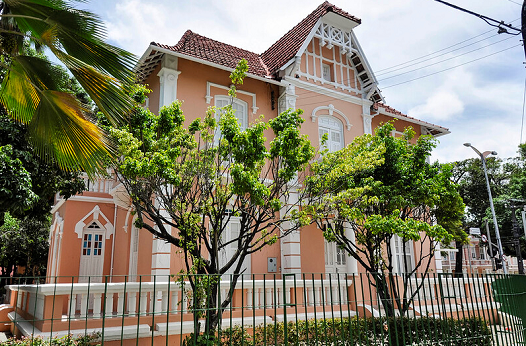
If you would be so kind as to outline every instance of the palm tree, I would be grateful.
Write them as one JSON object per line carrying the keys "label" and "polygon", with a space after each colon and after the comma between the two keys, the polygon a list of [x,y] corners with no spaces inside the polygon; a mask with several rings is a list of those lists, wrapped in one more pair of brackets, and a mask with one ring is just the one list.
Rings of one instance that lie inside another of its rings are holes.
{"label": "palm tree", "polygon": [[59,67],[42,57],[25,54],[23,46],[28,44],[40,51],[46,48],[61,61],[81,85],[99,109],[113,125],[121,123],[132,102],[126,94],[126,86],[134,82],[133,68],[137,58],[129,52],[106,43],[104,26],[101,20],[92,13],[74,8],[67,0],[0,0],[0,68],[3,72],[0,87],[0,102],[10,117],[27,125],[32,142],[40,156],[47,160],[54,159],[62,169],[86,171],[90,175],[101,171],[116,151],[107,134],[98,127],[87,114],[87,109],[71,94],[58,88],[60,78]]}

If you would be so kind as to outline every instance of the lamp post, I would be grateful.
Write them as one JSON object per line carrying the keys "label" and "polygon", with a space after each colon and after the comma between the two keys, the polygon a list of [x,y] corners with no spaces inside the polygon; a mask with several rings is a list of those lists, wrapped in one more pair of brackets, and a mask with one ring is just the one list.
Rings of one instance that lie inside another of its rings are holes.
{"label": "lamp post", "polygon": [[500,235],[493,203],[493,200],[487,173],[486,162],[486,157],[490,155],[497,155],[497,152],[493,151],[486,151],[482,153],[477,149],[470,144],[472,143],[464,143],[464,146],[472,148],[480,157],[482,163],[485,176],[490,205],[491,210],[493,219],[497,244],[499,251],[499,256],[501,260],[502,265],[504,274],[508,273],[507,267],[505,262],[503,259],[503,250]]}

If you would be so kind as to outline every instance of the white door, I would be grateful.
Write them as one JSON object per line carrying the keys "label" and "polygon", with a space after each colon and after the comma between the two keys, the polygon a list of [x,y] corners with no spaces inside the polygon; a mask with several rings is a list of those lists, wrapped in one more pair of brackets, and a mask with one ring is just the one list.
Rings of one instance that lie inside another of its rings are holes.
{"label": "white door", "polygon": [[329,242],[326,240],[324,240],[325,246],[325,269],[326,273],[347,273],[347,255],[344,249],[339,248],[334,242]]}
{"label": "white door", "polygon": [[79,274],[79,282],[88,282],[88,277],[90,282],[102,282],[103,267],[104,261],[104,229],[101,228],[98,223],[92,222],[89,226],[84,229],[83,233]]}
{"label": "white door", "polygon": [[[238,238],[240,233],[240,218],[236,217],[231,217],[229,221],[223,234],[223,243],[229,242]],[[221,268],[224,265],[230,260],[237,250],[237,241],[234,241],[221,251],[219,255],[219,264]],[[251,273],[251,262],[250,255],[247,255],[242,265],[241,272],[246,275]],[[235,262],[225,274],[233,274],[238,262]]]}

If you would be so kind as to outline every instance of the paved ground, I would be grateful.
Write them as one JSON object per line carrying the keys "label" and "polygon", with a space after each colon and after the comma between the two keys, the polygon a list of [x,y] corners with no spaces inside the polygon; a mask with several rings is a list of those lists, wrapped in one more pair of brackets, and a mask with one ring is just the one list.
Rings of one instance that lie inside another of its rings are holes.
{"label": "paved ground", "polygon": [[1,332],[0,333],[0,343],[7,341],[7,337],[5,333]]}
{"label": "paved ground", "polygon": [[518,330],[514,332],[499,325],[495,327],[497,328],[491,327],[493,335],[493,344],[500,346],[523,346],[526,344],[522,340],[523,336],[522,335],[522,331]]}

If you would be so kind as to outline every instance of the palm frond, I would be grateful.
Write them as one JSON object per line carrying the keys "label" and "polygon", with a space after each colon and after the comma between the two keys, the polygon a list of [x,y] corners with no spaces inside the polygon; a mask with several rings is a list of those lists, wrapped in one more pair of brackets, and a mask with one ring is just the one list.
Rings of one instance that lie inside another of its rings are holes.
{"label": "palm frond", "polygon": [[50,90],[45,90],[39,93],[40,103],[29,126],[30,139],[40,157],[54,157],[58,165],[63,169],[83,170],[91,176],[104,170],[109,159],[115,152],[115,147],[108,136],[96,125],[84,116],[82,105],[71,95],[65,92]]}

